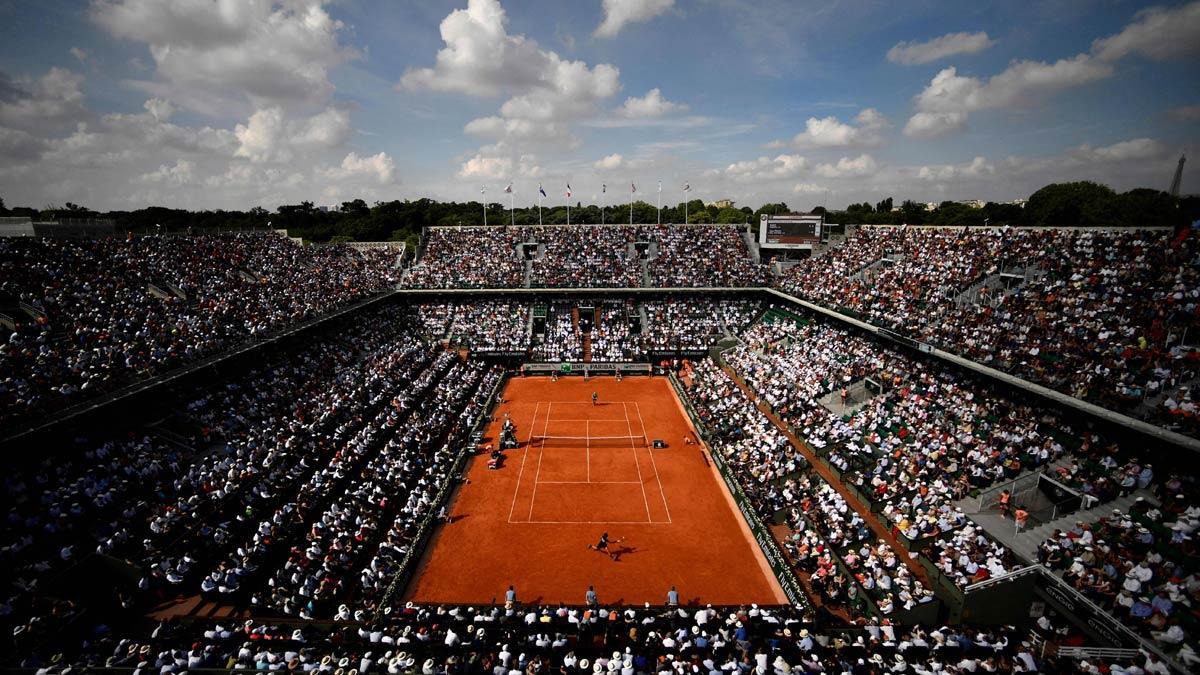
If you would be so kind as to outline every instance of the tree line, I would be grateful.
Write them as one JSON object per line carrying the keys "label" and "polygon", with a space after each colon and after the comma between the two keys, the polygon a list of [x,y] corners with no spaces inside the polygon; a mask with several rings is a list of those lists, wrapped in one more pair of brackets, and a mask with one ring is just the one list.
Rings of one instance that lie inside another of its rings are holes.
{"label": "tree line", "polygon": [[[280,206],[273,212],[258,206],[246,211],[193,211],[153,206],[138,210],[98,212],[72,203],[44,209],[21,207],[6,208],[0,198],[0,216],[25,216],[37,219],[101,218],[113,220],[118,228],[137,232],[168,232],[266,228],[287,229],[291,235],[314,241],[404,241],[415,244],[425,226],[482,225],[486,205],[479,202],[442,202],[426,199],[379,201],[369,205],[362,198],[344,202],[335,209],[320,209],[311,202]],[[910,199],[897,206],[891,196],[876,203],[850,204],[846,209],[826,211],[817,205],[811,212],[824,212],[827,222],[837,224],[891,224],[969,226],[1183,226],[1200,219],[1200,197],[1174,198],[1163,191],[1141,188],[1118,194],[1107,186],[1085,181],[1047,185],[1031,195],[1026,205],[988,203],[980,208],[946,200],[932,210]],[[764,204],[758,208],[708,205],[697,199],[663,207],[659,215],[654,204],[639,200],[633,203],[633,223],[683,223],[706,223],[757,223],[763,214],[786,214],[804,207],[781,202]],[[486,203],[487,223],[497,225],[563,224],[567,222],[567,205],[544,206],[540,214],[536,206],[510,210],[500,202]],[[628,223],[631,215],[628,203],[604,207],[578,202],[569,209],[571,224]]]}

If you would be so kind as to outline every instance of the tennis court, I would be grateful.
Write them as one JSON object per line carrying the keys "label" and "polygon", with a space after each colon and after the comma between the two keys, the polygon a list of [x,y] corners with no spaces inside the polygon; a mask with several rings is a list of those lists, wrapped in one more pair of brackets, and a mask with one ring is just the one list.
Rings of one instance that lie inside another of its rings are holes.
{"label": "tennis court", "polygon": [[[513,421],[521,447],[507,451],[499,469],[488,469],[488,454],[475,455],[467,471],[467,479],[451,506],[452,523],[440,527],[404,597],[421,602],[486,603],[501,599],[510,583],[517,588],[519,598],[527,602],[581,604],[588,585],[594,585],[602,603],[630,604],[663,603],[667,589],[677,586],[685,602],[779,604],[786,600],[715,468],[700,444],[668,380],[663,378],[629,377],[560,378],[520,377],[509,381],[485,442],[497,439],[505,414]],[[605,531],[611,535],[615,560],[588,548]],[[652,448],[654,439],[665,441],[666,448]]]}
{"label": "tennis court", "polygon": [[599,401],[595,404],[589,401],[536,402],[514,492],[508,523],[671,524],[670,510],[648,437],[639,401]]}

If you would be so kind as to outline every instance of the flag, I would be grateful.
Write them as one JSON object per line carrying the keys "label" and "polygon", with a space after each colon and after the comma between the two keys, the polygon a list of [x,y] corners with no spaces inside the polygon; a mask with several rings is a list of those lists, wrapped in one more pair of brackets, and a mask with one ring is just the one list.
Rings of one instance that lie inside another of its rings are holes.
{"label": "flag", "polygon": [[481,187],[481,194],[486,194],[486,185],[482,186]]}
{"label": "flag", "polygon": [[512,184],[510,183],[504,188],[504,192],[507,193],[512,193]]}
{"label": "flag", "polygon": [[662,190],[662,184],[661,180],[658,181],[657,190],[660,194]]}
{"label": "flag", "polygon": [[544,198],[547,196],[541,184],[539,182],[538,190],[542,197]]}
{"label": "flag", "polygon": [[631,193],[636,193],[636,185],[632,183],[631,184]]}
{"label": "flag", "polygon": [[684,185],[683,190],[685,192],[689,192],[691,188],[690,189],[690,184],[685,183],[685,187]]}
{"label": "flag", "polygon": [[569,198],[571,197],[571,187],[568,182],[566,192],[566,197]]}
{"label": "flag", "polygon": [[602,193],[606,193],[606,184],[603,184],[602,182]]}

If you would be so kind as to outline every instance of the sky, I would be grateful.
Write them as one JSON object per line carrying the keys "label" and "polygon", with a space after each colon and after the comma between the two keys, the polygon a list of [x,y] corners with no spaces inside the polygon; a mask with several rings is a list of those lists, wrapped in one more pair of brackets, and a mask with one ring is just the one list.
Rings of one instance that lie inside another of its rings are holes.
{"label": "sky", "polygon": [[46,207],[71,202],[102,211],[162,206],[196,209],[242,209],[308,201],[327,206],[348,200],[437,199],[506,201],[509,183],[517,206],[537,203],[541,184],[547,205],[563,203],[570,183],[574,201],[626,203],[635,184],[638,198],[672,204],[685,198],[732,199],[741,207],[783,201],[797,209],[881,200],[1020,200],[1051,181],[1096,180],[1117,189],[1168,188],[1180,154],[1189,154],[1182,191],[1195,194],[1200,144],[1200,1],[1155,4],[1116,0],[990,1],[764,0],[0,0],[0,198],[9,206]]}

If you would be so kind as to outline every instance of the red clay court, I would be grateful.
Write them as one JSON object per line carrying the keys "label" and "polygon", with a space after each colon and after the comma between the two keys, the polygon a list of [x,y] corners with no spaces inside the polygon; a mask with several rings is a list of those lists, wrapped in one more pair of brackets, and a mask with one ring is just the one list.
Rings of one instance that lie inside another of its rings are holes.
{"label": "red clay court", "polygon": [[[486,453],[474,456],[466,472],[470,482],[461,487],[451,507],[453,522],[438,529],[405,599],[438,603],[487,603],[502,600],[509,583],[514,585],[522,602],[582,604],[587,586],[594,585],[601,604],[664,603],[669,587],[677,585],[683,603],[739,604],[744,603],[782,604],[787,601],[703,446],[683,442],[697,437],[668,380],[661,378],[564,377],[556,382],[547,377],[515,377],[507,385],[486,437],[497,443],[505,412],[513,419],[521,447],[509,451],[501,469],[488,470]],[[616,560],[588,548],[607,530]],[[669,447],[655,450],[649,446],[653,439],[663,439]],[[598,392],[598,405],[592,406],[591,393]]]}

